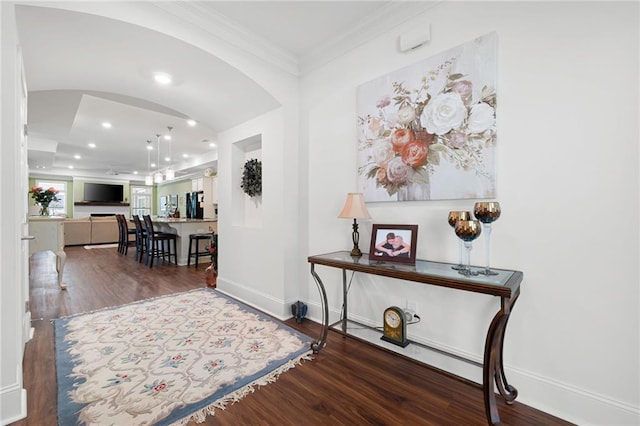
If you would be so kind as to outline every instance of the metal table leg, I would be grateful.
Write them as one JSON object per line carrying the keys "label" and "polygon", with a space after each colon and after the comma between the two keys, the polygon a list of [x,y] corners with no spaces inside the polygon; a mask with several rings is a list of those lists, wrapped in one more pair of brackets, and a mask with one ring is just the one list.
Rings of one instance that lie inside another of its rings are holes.
{"label": "metal table leg", "polygon": [[506,377],[503,364],[503,347],[504,337],[508,320],[511,312],[511,308],[515,302],[519,294],[510,299],[502,298],[501,303],[501,308],[494,317],[489,327],[485,344],[483,371],[483,387],[485,411],[489,424],[500,424],[500,418],[496,403],[495,386],[497,386],[500,393],[507,403],[513,403],[518,394],[517,389],[507,383]]}
{"label": "metal table leg", "polygon": [[342,268],[343,286],[343,312],[341,328],[342,328],[342,332],[346,334],[347,330],[347,319],[348,315],[347,314],[348,310],[347,293],[347,287],[346,270]]}
{"label": "metal table leg", "polygon": [[322,323],[323,327],[319,339],[315,342],[311,344],[311,348],[315,354],[317,353],[325,346],[328,332],[329,324],[328,306],[327,297],[326,293],[325,288],[320,278],[315,271],[314,264],[311,264],[311,273],[317,285],[321,297],[322,319]]}

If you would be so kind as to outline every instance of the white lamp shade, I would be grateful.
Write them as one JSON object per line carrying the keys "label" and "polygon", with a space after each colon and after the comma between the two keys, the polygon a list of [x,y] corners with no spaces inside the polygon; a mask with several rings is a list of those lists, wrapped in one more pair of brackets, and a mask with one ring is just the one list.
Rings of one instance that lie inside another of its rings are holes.
{"label": "white lamp shade", "polygon": [[165,175],[165,176],[167,180],[171,180],[175,178],[175,172],[173,171],[174,170],[170,168],[166,170]]}
{"label": "white lamp shade", "polygon": [[158,172],[157,171],[154,175],[154,182],[157,183],[162,183],[163,179],[163,177],[162,173]]}
{"label": "white lamp shade", "polygon": [[366,219],[370,219],[371,217],[365,205],[364,201],[364,197],[362,193],[348,193],[346,201],[342,211],[337,218],[345,218]]}
{"label": "white lamp shade", "polygon": [[148,186],[153,184],[153,177],[151,175],[147,175],[145,178],[145,185],[149,185]]}

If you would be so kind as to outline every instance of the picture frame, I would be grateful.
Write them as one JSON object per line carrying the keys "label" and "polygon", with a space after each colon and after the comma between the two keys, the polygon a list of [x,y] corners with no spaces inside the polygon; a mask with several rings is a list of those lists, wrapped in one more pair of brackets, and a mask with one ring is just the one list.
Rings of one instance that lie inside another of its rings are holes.
{"label": "picture frame", "polygon": [[369,260],[379,262],[388,262],[410,264],[415,264],[418,230],[418,225],[377,224],[373,224],[369,254]]}

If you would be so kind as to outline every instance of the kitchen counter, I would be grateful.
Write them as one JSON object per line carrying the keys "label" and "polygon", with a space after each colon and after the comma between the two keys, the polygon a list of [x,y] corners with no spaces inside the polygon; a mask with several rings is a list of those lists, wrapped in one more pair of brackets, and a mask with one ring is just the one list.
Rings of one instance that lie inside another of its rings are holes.
{"label": "kitchen counter", "polygon": [[207,218],[202,219],[186,218],[169,218],[159,217],[152,219],[154,223],[202,223],[217,222],[217,219]]}
{"label": "kitchen counter", "polygon": [[[177,261],[178,265],[187,265],[189,245],[189,235],[197,233],[217,233],[217,219],[200,219],[178,218],[152,218],[155,230],[159,231],[172,233],[177,235]],[[207,241],[199,241],[200,246],[198,251],[203,251],[207,244]],[[209,256],[203,256],[198,263],[203,263],[210,262]],[[194,246],[194,252],[196,251]]]}

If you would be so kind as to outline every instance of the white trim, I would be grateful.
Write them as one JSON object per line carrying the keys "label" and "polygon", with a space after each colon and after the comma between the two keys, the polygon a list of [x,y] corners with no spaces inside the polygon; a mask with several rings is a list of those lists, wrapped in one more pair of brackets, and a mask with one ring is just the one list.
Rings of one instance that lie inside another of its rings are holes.
{"label": "white trim", "polygon": [[283,299],[276,298],[268,294],[254,290],[241,284],[227,280],[218,276],[217,281],[217,290],[224,294],[229,296],[270,315],[282,321],[291,317],[290,308]]}
{"label": "white trim", "polygon": [[411,2],[399,1],[397,2],[389,2],[383,7],[376,10],[375,14],[363,17],[361,21],[348,32],[340,34],[333,38],[328,39],[325,43],[311,50],[300,57],[299,62],[300,75],[304,75],[369,41],[381,35],[381,27],[385,32],[423,13],[427,10],[437,5],[441,1],[433,1]]}
{"label": "white trim", "polygon": [[294,76],[299,75],[298,62],[296,56],[282,49],[227,17],[204,5],[190,2],[152,2],[153,5],[176,18],[199,28],[218,40],[236,49],[241,50]]}
{"label": "white trim", "polygon": [[27,394],[25,389],[21,388],[17,383],[0,389],[0,405],[2,408],[0,422],[1,425],[8,425],[22,419],[26,418],[27,414]]}
{"label": "white trim", "polygon": [[[614,399],[524,370],[505,365],[505,372],[508,382],[519,391],[517,401],[576,424],[585,425],[631,426],[640,424],[640,407]],[[477,383],[482,383],[482,373],[481,369],[463,361],[426,349],[429,353],[421,357],[428,359],[428,364]],[[410,336],[411,340],[478,362],[482,363],[482,355],[475,354],[431,340]],[[321,324],[321,307],[318,303],[308,302],[308,319]],[[375,328],[369,319],[349,313],[350,319]],[[339,318],[340,311],[329,308],[330,325]],[[416,345],[409,345],[406,349],[411,357],[418,350]],[[570,411],[566,407],[580,407],[580,412]]]}

